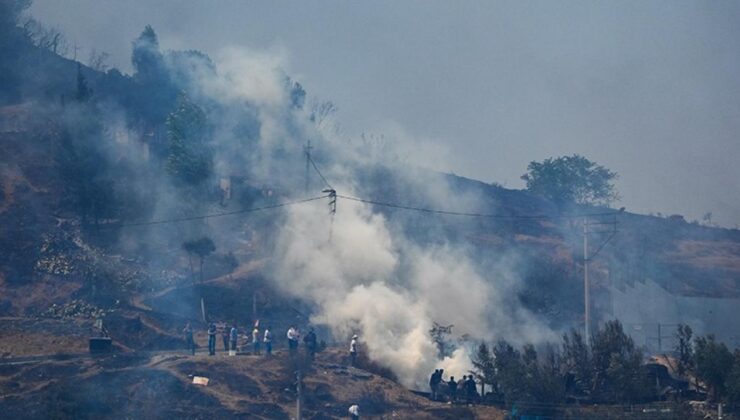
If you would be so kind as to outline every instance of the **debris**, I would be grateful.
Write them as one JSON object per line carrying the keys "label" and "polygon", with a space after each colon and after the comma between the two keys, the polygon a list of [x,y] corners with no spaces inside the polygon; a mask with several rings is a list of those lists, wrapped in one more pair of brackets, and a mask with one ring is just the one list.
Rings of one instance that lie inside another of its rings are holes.
{"label": "debris", "polygon": [[102,318],[109,312],[94,305],[88,303],[81,300],[76,299],[62,305],[53,304],[45,311],[40,314],[43,317],[59,319],[77,318],[94,319]]}
{"label": "debris", "polygon": [[209,382],[209,378],[205,377],[197,376],[193,376],[193,380],[192,383],[198,385],[207,386]]}

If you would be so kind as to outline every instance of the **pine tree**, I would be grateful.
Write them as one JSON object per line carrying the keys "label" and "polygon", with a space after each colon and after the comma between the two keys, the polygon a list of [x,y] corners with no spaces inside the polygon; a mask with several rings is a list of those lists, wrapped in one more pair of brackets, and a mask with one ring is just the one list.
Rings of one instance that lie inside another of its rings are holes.
{"label": "pine tree", "polygon": [[484,342],[479,345],[477,350],[472,359],[472,363],[475,369],[475,375],[481,384],[481,395],[485,397],[485,385],[489,384],[495,391],[496,387],[495,369],[493,356],[487,345]]}
{"label": "pine tree", "polygon": [[687,325],[683,324],[679,324],[676,335],[677,341],[676,347],[675,349],[678,356],[677,370],[678,374],[682,376],[693,369],[692,329]]}

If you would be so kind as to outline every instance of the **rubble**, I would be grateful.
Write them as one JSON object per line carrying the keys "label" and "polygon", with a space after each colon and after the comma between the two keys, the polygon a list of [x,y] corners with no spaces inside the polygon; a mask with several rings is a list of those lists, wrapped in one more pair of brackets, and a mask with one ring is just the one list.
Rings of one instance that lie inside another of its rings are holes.
{"label": "rubble", "polygon": [[48,234],[44,235],[39,251],[39,257],[36,263],[35,267],[37,271],[58,275],[66,276],[71,274],[80,273],[83,265],[90,262],[90,258],[86,255],[70,233],[65,232],[57,234]]}
{"label": "rubble", "polygon": [[110,310],[105,310],[83,301],[77,299],[63,305],[52,304],[48,309],[39,315],[42,317],[59,319],[68,318],[96,319],[101,318],[111,312]]}

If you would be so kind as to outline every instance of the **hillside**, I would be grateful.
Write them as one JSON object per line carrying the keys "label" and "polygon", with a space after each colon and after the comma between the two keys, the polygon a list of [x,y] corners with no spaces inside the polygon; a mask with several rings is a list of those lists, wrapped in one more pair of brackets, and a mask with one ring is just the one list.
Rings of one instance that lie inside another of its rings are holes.
{"label": "hillside", "polygon": [[[273,358],[184,355],[183,325],[192,322],[202,348],[209,322],[234,323],[244,330],[258,321],[276,332],[275,346],[284,349],[288,327],[313,328],[328,346],[305,376],[305,415],[309,418],[341,418],[350,404],[359,401],[367,415],[406,418],[504,418],[497,407],[436,404],[410,390],[425,390],[428,374],[440,365],[459,378],[471,369],[469,351],[478,341],[502,339],[544,345],[568,330],[584,328],[583,223],[589,223],[591,305],[596,326],[615,317],[630,317],[627,331],[648,352],[664,352],[668,346],[645,331],[666,327],[689,322],[698,334],[712,333],[731,344],[740,334],[734,304],[740,301],[740,231],[691,223],[676,215],[664,218],[586,205],[561,206],[534,194],[419,168],[386,157],[370,158],[383,145],[356,144],[320,130],[302,87],[280,71],[253,76],[274,96],[265,97],[235,88],[250,86],[197,51],[162,51],[151,26],[134,43],[134,75],[97,71],[38,47],[20,35],[12,57],[3,63],[18,83],[0,85],[0,407],[10,417],[47,418],[231,417],[289,418],[295,403],[291,363],[282,350]],[[354,333],[360,333],[371,361],[361,369],[345,368],[344,351]],[[98,320],[112,338],[115,352],[98,358],[87,355],[88,337],[99,335]],[[450,339],[462,352],[443,352],[429,336],[431,326],[454,325]],[[191,384],[191,375],[210,377],[207,388]]]}

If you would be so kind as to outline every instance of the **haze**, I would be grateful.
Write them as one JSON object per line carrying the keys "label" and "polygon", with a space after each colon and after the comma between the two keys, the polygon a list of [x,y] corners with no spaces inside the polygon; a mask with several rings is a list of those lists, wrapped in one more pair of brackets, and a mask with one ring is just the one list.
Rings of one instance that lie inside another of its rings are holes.
{"label": "haze", "polygon": [[351,138],[363,133],[384,134],[392,140],[420,146],[408,157],[411,162],[512,188],[523,188],[520,178],[530,161],[577,152],[619,173],[620,204],[635,212],[681,213],[691,220],[712,211],[714,223],[735,228],[740,222],[740,176],[738,131],[740,122],[740,4],[733,2],[636,1],[632,2],[470,2],[412,1],[336,2],[151,1],[35,0],[30,13],[45,24],[62,29],[84,63],[91,48],[111,53],[110,64],[129,73],[131,44],[147,23],[154,27],[164,48],[200,50],[212,56],[227,46],[238,46],[281,56],[283,67],[313,95],[336,103],[344,135]]}

